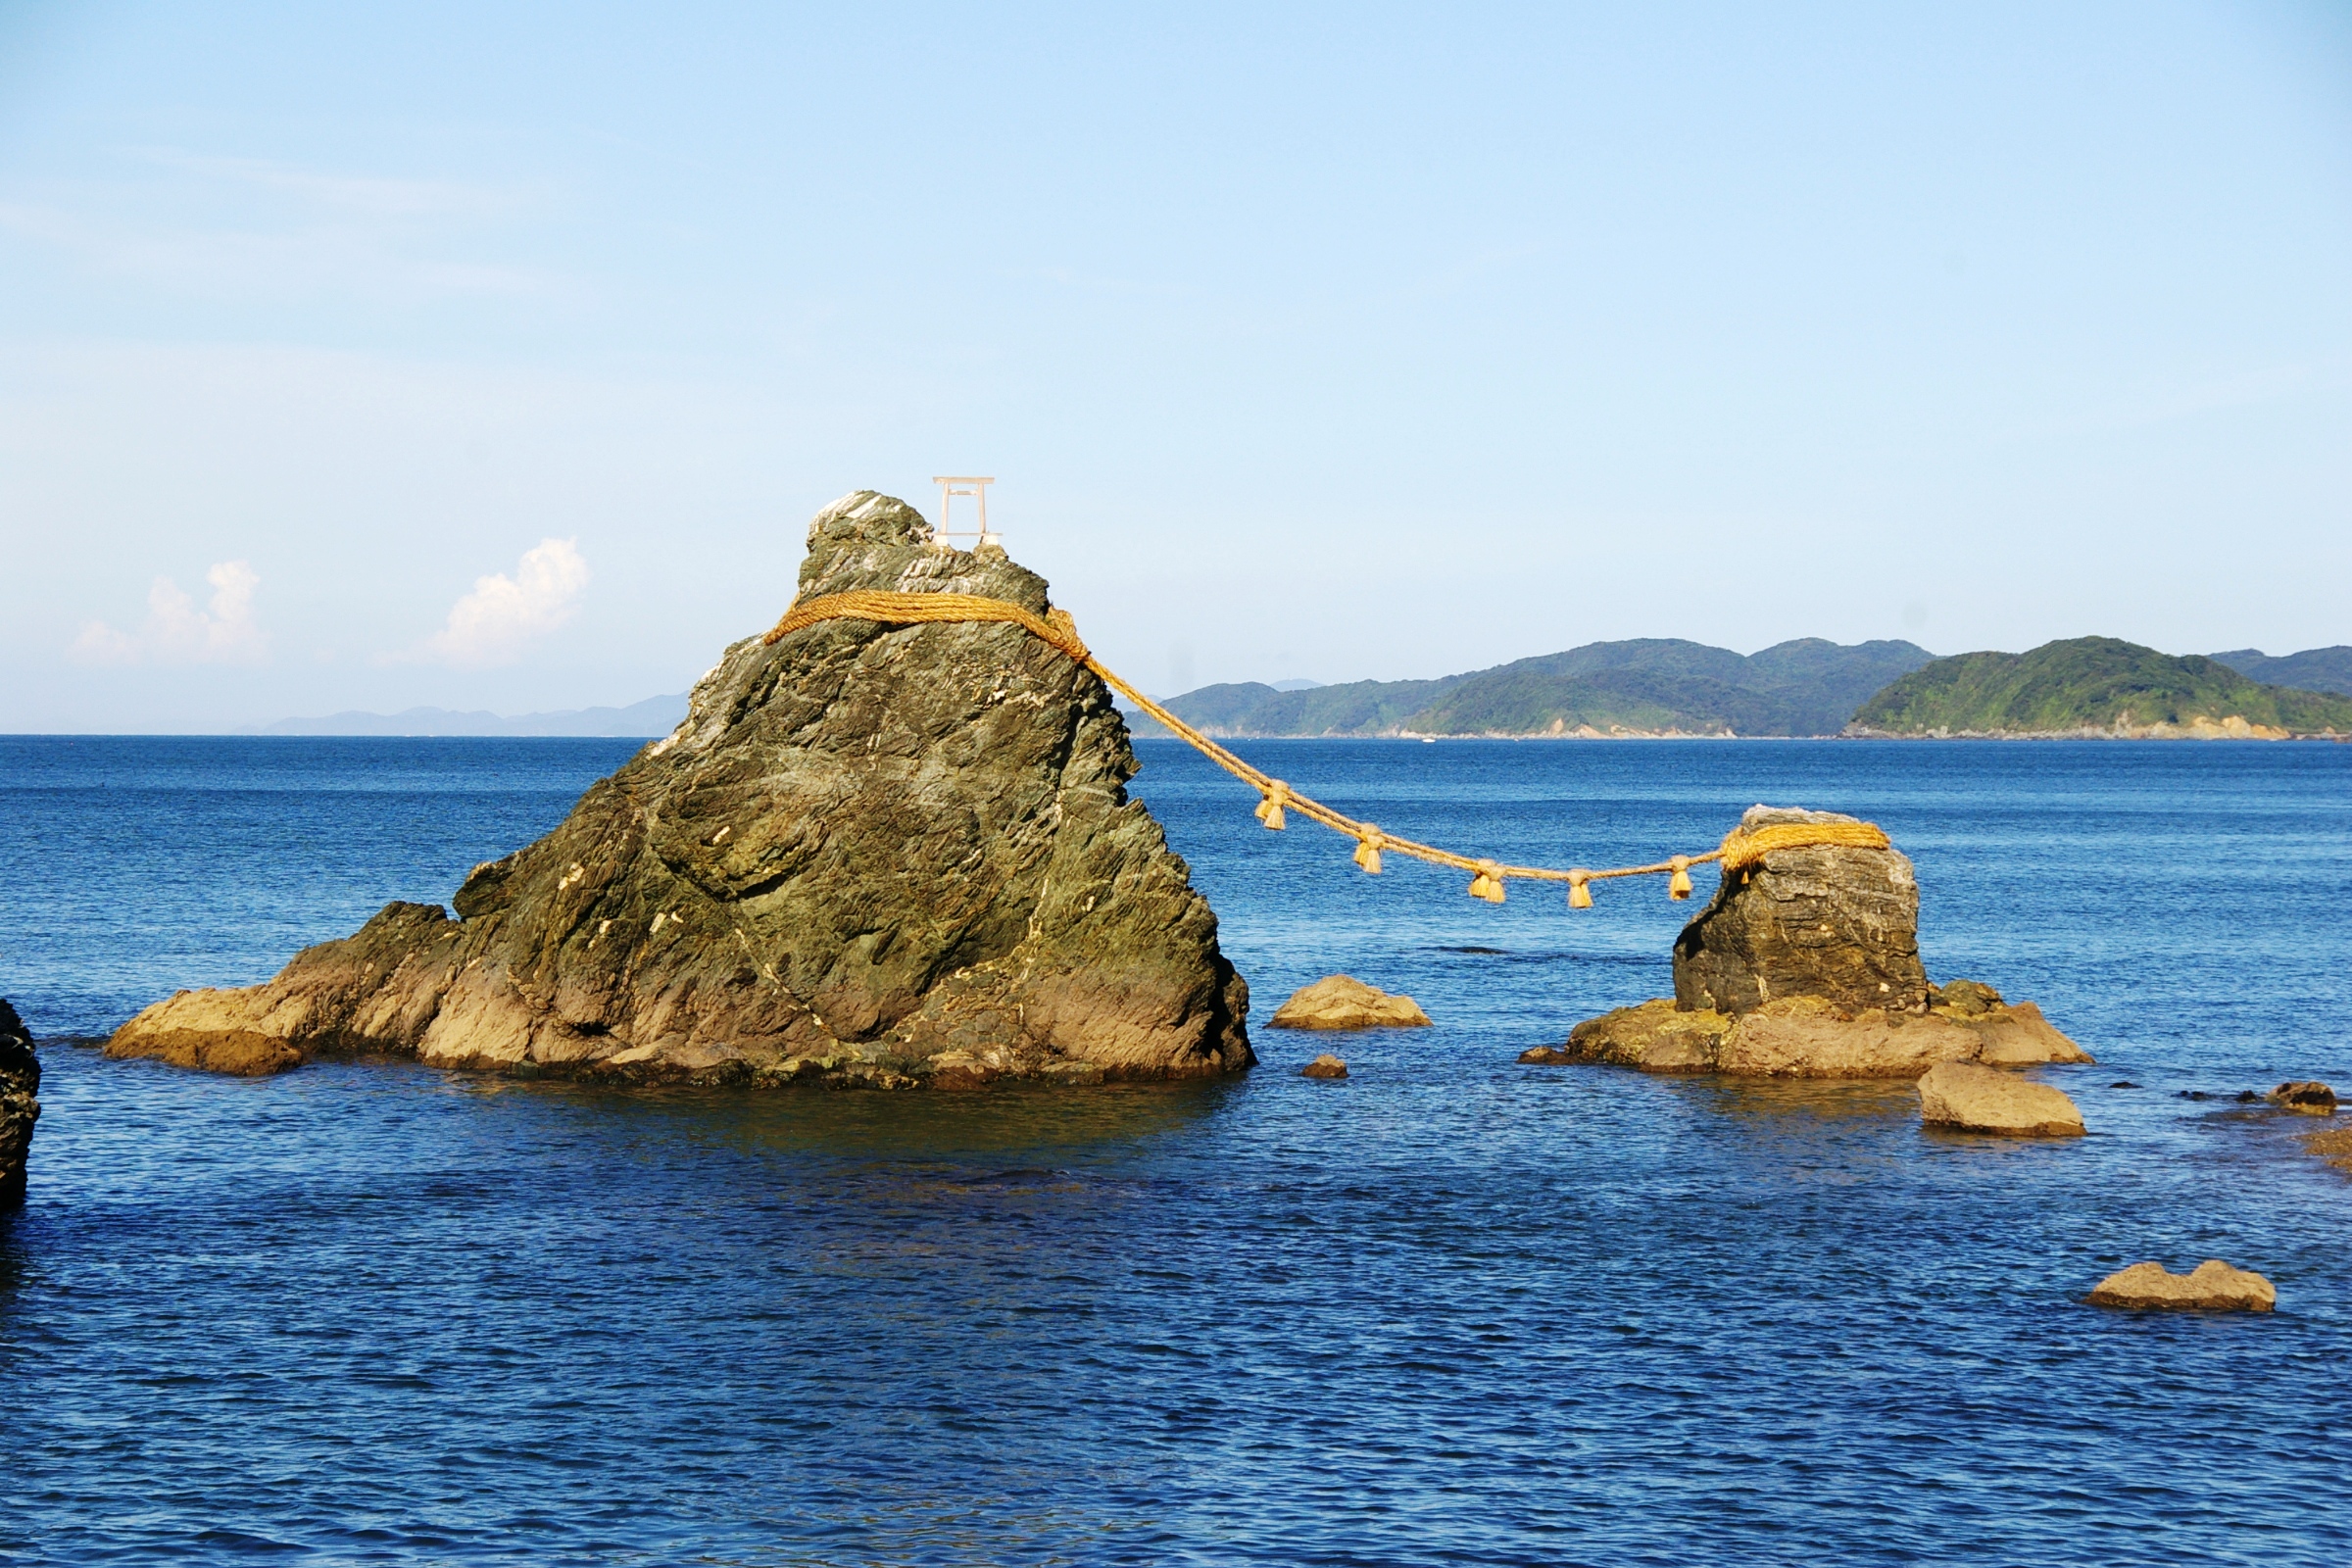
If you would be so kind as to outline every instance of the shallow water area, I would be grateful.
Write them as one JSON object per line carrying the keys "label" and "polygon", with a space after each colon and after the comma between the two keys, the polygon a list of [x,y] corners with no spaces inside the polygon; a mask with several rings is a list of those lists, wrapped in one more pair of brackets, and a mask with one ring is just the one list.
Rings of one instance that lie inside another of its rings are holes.
{"label": "shallow water area", "polygon": [[[2352,1359],[2351,1180],[2294,1144],[2327,1123],[2228,1099],[2294,1076],[2352,1082],[2352,748],[2244,743],[1273,743],[1241,748],[1297,786],[1400,833],[1560,865],[1619,863],[1708,846],[1756,800],[1866,814],[1918,862],[1929,968],[2037,1001],[2100,1064],[2041,1071],[2082,1104],[2092,1136],[2050,1143],[1922,1133],[1908,1085],[1669,1078],[1515,1062],[1586,1015],[1668,990],[1667,947],[1688,912],[1656,883],[1603,885],[1590,912],[1519,888],[1497,908],[1410,861],[1364,878],[1333,834],[1258,829],[1248,795],[1176,744],[1145,742],[1137,783],[1220,914],[1224,946],[1251,982],[1259,1070],[1231,1083],[924,1095],[616,1090],[336,1062],[259,1082],[207,1078],[50,1041],[29,1205],[0,1227],[0,1559],[15,1562],[835,1563],[2337,1562],[2352,1552],[2339,1373]],[[544,832],[627,742],[0,740],[0,986],[42,1036],[96,1035],[178,985],[250,983],[395,897],[443,902],[469,865]],[[2147,1256],[2182,1269],[2213,1255],[2270,1276],[2276,1316],[2132,1316],[2079,1304],[2098,1277]],[[1262,1028],[1291,989],[1337,969],[1417,998],[1436,1028],[1336,1036]],[[1322,1050],[1348,1059],[1344,1081],[1296,1076]]]}

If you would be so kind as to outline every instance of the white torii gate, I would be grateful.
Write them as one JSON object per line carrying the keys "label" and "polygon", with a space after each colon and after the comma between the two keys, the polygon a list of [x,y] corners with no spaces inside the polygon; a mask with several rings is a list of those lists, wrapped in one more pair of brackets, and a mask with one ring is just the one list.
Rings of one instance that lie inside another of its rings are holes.
{"label": "white torii gate", "polygon": [[986,513],[986,487],[994,482],[993,476],[934,476],[934,482],[942,486],[942,499],[935,542],[938,548],[945,550],[955,548],[953,541],[957,535],[951,522],[952,502],[956,496],[972,498],[977,504],[977,527],[972,548],[976,549],[991,545],[1002,546],[1001,537],[990,531]]}

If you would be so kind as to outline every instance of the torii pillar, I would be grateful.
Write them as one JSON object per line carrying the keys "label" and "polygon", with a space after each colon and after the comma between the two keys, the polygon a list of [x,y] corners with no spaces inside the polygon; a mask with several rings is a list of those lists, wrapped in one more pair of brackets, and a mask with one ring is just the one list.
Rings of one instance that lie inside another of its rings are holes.
{"label": "torii pillar", "polygon": [[969,497],[977,503],[977,525],[972,549],[1002,544],[1001,538],[989,530],[986,510],[986,487],[994,482],[993,476],[933,476],[943,492],[936,537],[937,548],[952,551],[956,532],[951,525],[952,501],[958,496]]}

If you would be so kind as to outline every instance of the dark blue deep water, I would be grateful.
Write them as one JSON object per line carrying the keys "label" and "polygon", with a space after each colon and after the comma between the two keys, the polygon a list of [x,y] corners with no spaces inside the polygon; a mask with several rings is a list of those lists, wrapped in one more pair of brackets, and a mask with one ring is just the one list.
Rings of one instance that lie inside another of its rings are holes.
{"label": "dark blue deep water", "polygon": [[[1258,830],[1247,796],[1174,744],[1148,745],[1139,784],[1213,903],[1263,1018],[1293,987],[1341,968],[1422,1000],[1436,1029],[1346,1038],[1347,1082],[1295,1075],[1331,1039],[1257,1031],[1261,1069],[1233,1084],[959,1096],[606,1091],[353,1063],[245,1083],[106,1060],[58,1037],[96,1035],[176,986],[252,983],[394,898],[443,901],[468,866],[543,832],[629,742],[0,739],[0,987],[51,1043],[29,1204],[0,1234],[0,1560],[30,1563],[1072,1564],[2342,1563],[2352,1559],[2352,1179],[2298,1152],[2303,1122],[2180,1096],[2322,1076],[2352,1090],[2352,747],[2262,744],[1270,743],[1249,749],[1294,783],[1402,833],[1552,863],[1613,863],[1708,846],[1754,801],[1850,810],[1882,822],[1919,864],[1930,969],[2037,1000],[2101,1064],[2044,1071],[2082,1103],[2094,1136],[2060,1145],[1922,1134],[1907,1084],[1752,1084],[1515,1064],[1586,1014],[1665,991],[1677,907],[1657,883],[1604,885],[1592,912],[1526,891],[1496,909],[1411,861],[1365,879],[1320,829]],[[2266,1272],[2280,1290],[2276,1316],[2131,1317],[2078,1304],[2103,1273],[2145,1257],[2182,1268],[2212,1254]]]}

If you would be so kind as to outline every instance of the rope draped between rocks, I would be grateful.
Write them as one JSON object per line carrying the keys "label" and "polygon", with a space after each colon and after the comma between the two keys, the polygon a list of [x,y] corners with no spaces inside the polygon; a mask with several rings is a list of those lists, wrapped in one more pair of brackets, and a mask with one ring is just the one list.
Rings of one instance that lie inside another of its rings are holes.
{"label": "rope draped between rocks", "polygon": [[796,603],[761,641],[771,646],[789,634],[831,619],[861,619],[892,625],[962,622],[1014,623],[1084,666],[1182,740],[1261,794],[1255,816],[1270,830],[1283,830],[1291,810],[1356,840],[1354,862],[1367,873],[1380,874],[1384,850],[1472,873],[1468,894],[1500,905],[1509,879],[1567,883],[1570,907],[1592,907],[1591,882],[1667,873],[1670,899],[1691,897],[1690,866],[1718,861],[1727,876],[1739,875],[1776,850],[1829,846],[1885,849],[1891,845],[1884,830],[1868,822],[1774,823],[1750,831],[1736,827],[1715,850],[1638,866],[1559,869],[1500,863],[1405,839],[1339,812],[1252,765],[1130,685],[1091,655],[1067,611],[1053,610],[1043,616],[1002,599],[964,594],[853,590]]}

